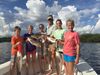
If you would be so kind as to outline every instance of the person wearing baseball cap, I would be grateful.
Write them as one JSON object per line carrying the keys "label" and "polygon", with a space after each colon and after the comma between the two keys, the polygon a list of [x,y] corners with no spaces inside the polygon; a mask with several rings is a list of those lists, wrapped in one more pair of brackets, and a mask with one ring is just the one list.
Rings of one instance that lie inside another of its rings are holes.
{"label": "person wearing baseball cap", "polygon": [[[51,74],[53,70],[53,66],[55,61],[54,62],[55,57],[55,53],[56,49],[53,43],[47,43],[48,47],[49,47],[48,50],[49,63],[48,67],[49,65],[49,71],[48,75],[52,75]],[[55,26],[53,22],[54,20],[52,15],[48,15],[47,20],[48,20],[48,24],[46,30],[47,35],[51,37],[53,32],[56,30],[56,24]],[[49,41],[49,40],[48,39],[48,41]]]}
{"label": "person wearing baseball cap", "polygon": [[49,15],[47,19],[50,20],[54,21],[53,20],[53,16],[51,15]]}
{"label": "person wearing baseball cap", "polygon": [[56,28],[56,27],[53,22],[53,20],[54,20],[52,15],[50,15],[47,17],[48,23],[46,30],[47,34],[47,35],[51,35],[52,33]]}

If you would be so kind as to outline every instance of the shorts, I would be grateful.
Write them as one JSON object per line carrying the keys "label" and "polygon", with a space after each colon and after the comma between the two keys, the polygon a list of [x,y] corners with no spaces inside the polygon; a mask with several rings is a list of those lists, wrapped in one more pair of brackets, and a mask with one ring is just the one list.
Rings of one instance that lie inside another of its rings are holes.
{"label": "shorts", "polygon": [[69,56],[64,54],[64,61],[69,62],[74,62],[76,58],[76,56]]}
{"label": "shorts", "polygon": [[13,64],[16,60],[16,57],[17,56],[13,55],[11,57],[11,61]]}
{"label": "shorts", "polygon": [[42,48],[38,48],[37,46],[37,50],[36,50],[38,54],[39,55],[43,57],[48,55],[48,51],[44,44],[40,47]]}
{"label": "shorts", "polygon": [[26,52],[27,54],[27,52],[31,52],[35,50],[36,50],[36,46],[33,45],[28,42],[27,42],[25,46]]}
{"label": "shorts", "polygon": [[26,55],[32,55],[30,54],[36,55],[36,50],[34,50],[32,51],[26,52]]}
{"label": "shorts", "polygon": [[21,44],[19,44],[15,47],[17,48],[12,48],[11,55],[15,56],[17,53],[18,52],[22,53],[23,51],[23,45]]}
{"label": "shorts", "polygon": [[11,62],[14,63],[18,60],[18,58],[22,59],[22,54],[20,52],[16,52],[18,53],[14,55],[11,55]]}

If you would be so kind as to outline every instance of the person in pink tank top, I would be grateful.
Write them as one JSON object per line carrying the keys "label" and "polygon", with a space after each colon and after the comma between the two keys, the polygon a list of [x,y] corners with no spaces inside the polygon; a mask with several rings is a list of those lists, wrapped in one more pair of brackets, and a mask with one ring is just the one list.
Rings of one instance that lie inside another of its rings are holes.
{"label": "person in pink tank top", "polygon": [[64,33],[64,43],[63,50],[65,65],[65,69],[66,75],[74,75],[74,64],[78,64],[79,60],[80,46],[80,41],[78,33],[73,30],[74,26],[74,21],[70,19],[68,21],[67,19],[66,25],[68,29],[68,31]]}

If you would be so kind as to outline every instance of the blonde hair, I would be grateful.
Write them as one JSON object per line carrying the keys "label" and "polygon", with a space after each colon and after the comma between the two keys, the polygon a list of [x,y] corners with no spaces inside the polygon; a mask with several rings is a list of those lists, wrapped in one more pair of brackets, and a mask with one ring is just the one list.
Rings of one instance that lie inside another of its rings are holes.
{"label": "blonde hair", "polygon": [[33,26],[31,25],[27,26],[33,29]]}
{"label": "blonde hair", "polygon": [[72,22],[71,23],[74,27],[75,23],[74,25],[74,20],[70,19],[69,18],[66,22],[66,26],[68,22]]}

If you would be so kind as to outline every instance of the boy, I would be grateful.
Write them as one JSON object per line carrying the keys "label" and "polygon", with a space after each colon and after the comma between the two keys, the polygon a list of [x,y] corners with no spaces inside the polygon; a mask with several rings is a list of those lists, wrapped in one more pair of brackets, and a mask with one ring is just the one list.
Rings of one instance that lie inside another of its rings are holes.
{"label": "boy", "polygon": [[25,33],[24,36],[25,45],[26,53],[26,66],[31,65],[29,64],[31,59],[30,56],[31,55],[32,55],[32,59],[33,67],[33,72],[35,67],[34,68],[35,65],[34,64],[36,60],[36,46],[31,44],[28,39],[29,37],[30,39],[31,35],[34,35],[32,31],[33,31],[33,27],[34,26],[30,25],[28,27],[28,33]]}
{"label": "boy", "polygon": [[[16,57],[20,58],[21,61],[22,57],[22,54],[23,50],[22,52],[23,48],[22,44],[23,40],[22,37],[20,35],[21,28],[18,26],[17,25],[14,29],[14,31],[15,35],[12,36],[11,41],[12,48],[11,49],[11,66],[15,67],[13,66],[15,66],[16,58]],[[22,63],[20,66],[20,70],[21,72]],[[21,62],[20,61],[20,63],[21,63]]]}

